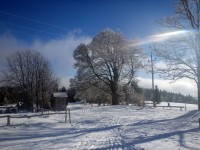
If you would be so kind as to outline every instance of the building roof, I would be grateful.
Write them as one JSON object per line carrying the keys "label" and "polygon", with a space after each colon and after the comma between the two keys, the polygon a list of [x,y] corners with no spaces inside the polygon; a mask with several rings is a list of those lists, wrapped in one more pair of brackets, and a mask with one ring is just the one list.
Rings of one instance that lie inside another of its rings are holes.
{"label": "building roof", "polygon": [[66,92],[55,92],[54,94],[53,92],[53,97],[61,98],[65,98],[68,97]]}

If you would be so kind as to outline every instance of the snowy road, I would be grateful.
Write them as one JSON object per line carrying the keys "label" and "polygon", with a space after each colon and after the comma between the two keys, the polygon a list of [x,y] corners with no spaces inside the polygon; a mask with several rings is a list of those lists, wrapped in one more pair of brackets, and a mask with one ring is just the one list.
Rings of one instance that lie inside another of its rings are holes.
{"label": "snowy road", "polygon": [[0,149],[12,150],[27,149],[31,150],[48,149],[75,149],[79,150],[95,149],[101,150],[106,149],[122,149],[129,150],[133,149],[162,150],[182,150],[191,149],[196,150],[200,149],[200,131],[198,123],[198,118],[200,118],[200,112],[195,110],[181,111],[179,109],[147,108],[140,108],[133,106],[104,106],[100,107],[85,107],[71,111],[72,124],[64,124],[64,115],[60,114],[42,117],[38,117],[29,119],[26,118],[22,119],[12,119],[10,127],[6,126],[6,120],[1,118],[0,121]]}

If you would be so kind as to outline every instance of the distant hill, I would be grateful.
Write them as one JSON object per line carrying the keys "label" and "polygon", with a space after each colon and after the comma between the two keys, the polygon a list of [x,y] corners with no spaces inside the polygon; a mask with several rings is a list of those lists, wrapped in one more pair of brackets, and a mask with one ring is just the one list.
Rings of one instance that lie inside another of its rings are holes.
{"label": "distant hill", "polygon": [[[159,90],[160,95],[161,97],[161,101],[166,102],[177,102],[182,103],[197,104],[197,99],[190,95],[185,96],[179,93],[168,92],[164,90]],[[152,100],[152,89],[147,89],[143,88],[143,92],[145,100],[146,101]]]}

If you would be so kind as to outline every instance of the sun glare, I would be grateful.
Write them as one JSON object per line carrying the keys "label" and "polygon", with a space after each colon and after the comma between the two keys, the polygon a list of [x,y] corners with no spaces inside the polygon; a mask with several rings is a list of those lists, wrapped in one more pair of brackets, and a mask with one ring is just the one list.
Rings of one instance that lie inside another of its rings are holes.
{"label": "sun glare", "polygon": [[180,37],[180,36],[185,34],[190,31],[186,30],[180,30],[181,31],[166,32],[168,33],[157,34],[149,36],[146,38],[139,41],[139,45],[143,45],[152,43],[157,42],[163,41],[168,39],[172,37]]}

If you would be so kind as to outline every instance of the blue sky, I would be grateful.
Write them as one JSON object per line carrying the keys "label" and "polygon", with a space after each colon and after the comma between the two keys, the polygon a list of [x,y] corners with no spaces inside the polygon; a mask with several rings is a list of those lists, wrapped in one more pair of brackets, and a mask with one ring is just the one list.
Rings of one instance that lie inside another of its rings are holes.
{"label": "blue sky", "polygon": [[[65,35],[66,33],[75,29],[79,29],[85,34],[92,36],[96,35],[100,31],[105,28],[108,27],[115,29],[119,29],[127,36],[131,38],[139,37],[143,37],[150,34],[157,32],[157,26],[155,23],[155,21],[165,16],[173,15],[173,8],[174,0],[41,0],[24,1],[20,0],[16,1],[17,0],[1,0],[0,13],[0,29],[1,33],[10,30],[17,33],[14,34],[16,35],[24,40],[31,40],[35,38],[39,38],[43,40],[48,40],[48,38],[59,38]],[[23,35],[24,34],[30,34],[33,36]],[[41,30],[40,31],[32,30],[33,29]],[[28,28],[21,27],[23,26]]]}
{"label": "blue sky", "polygon": [[[73,67],[73,59],[72,55],[75,48],[81,43],[89,43],[91,40],[97,33],[106,28],[118,29],[126,36],[130,39],[144,39],[149,36],[155,34],[162,33],[163,29],[155,22],[164,17],[173,15],[174,13],[175,0],[27,0],[1,0],[0,11],[0,69],[5,63],[5,58],[9,55],[18,50],[22,50],[28,48],[30,48],[40,52],[50,60],[53,70],[61,79],[61,84],[68,87],[68,80],[75,75],[75,70]],[[151,87],[150,75],[141,76],[141,85],[144,87]],[[170,90],[175,90],[178,92],[186,92],[182,89],[183,81]],[[164,89],[170,86],[162,79],[157,80],[157,84],[162,83],[161,87]],[[142,45],[146,53],[150,53],[149,45]],[[162,87],[164,82],[167,84]],[[186,80],[185,83],[189,84]]]}

